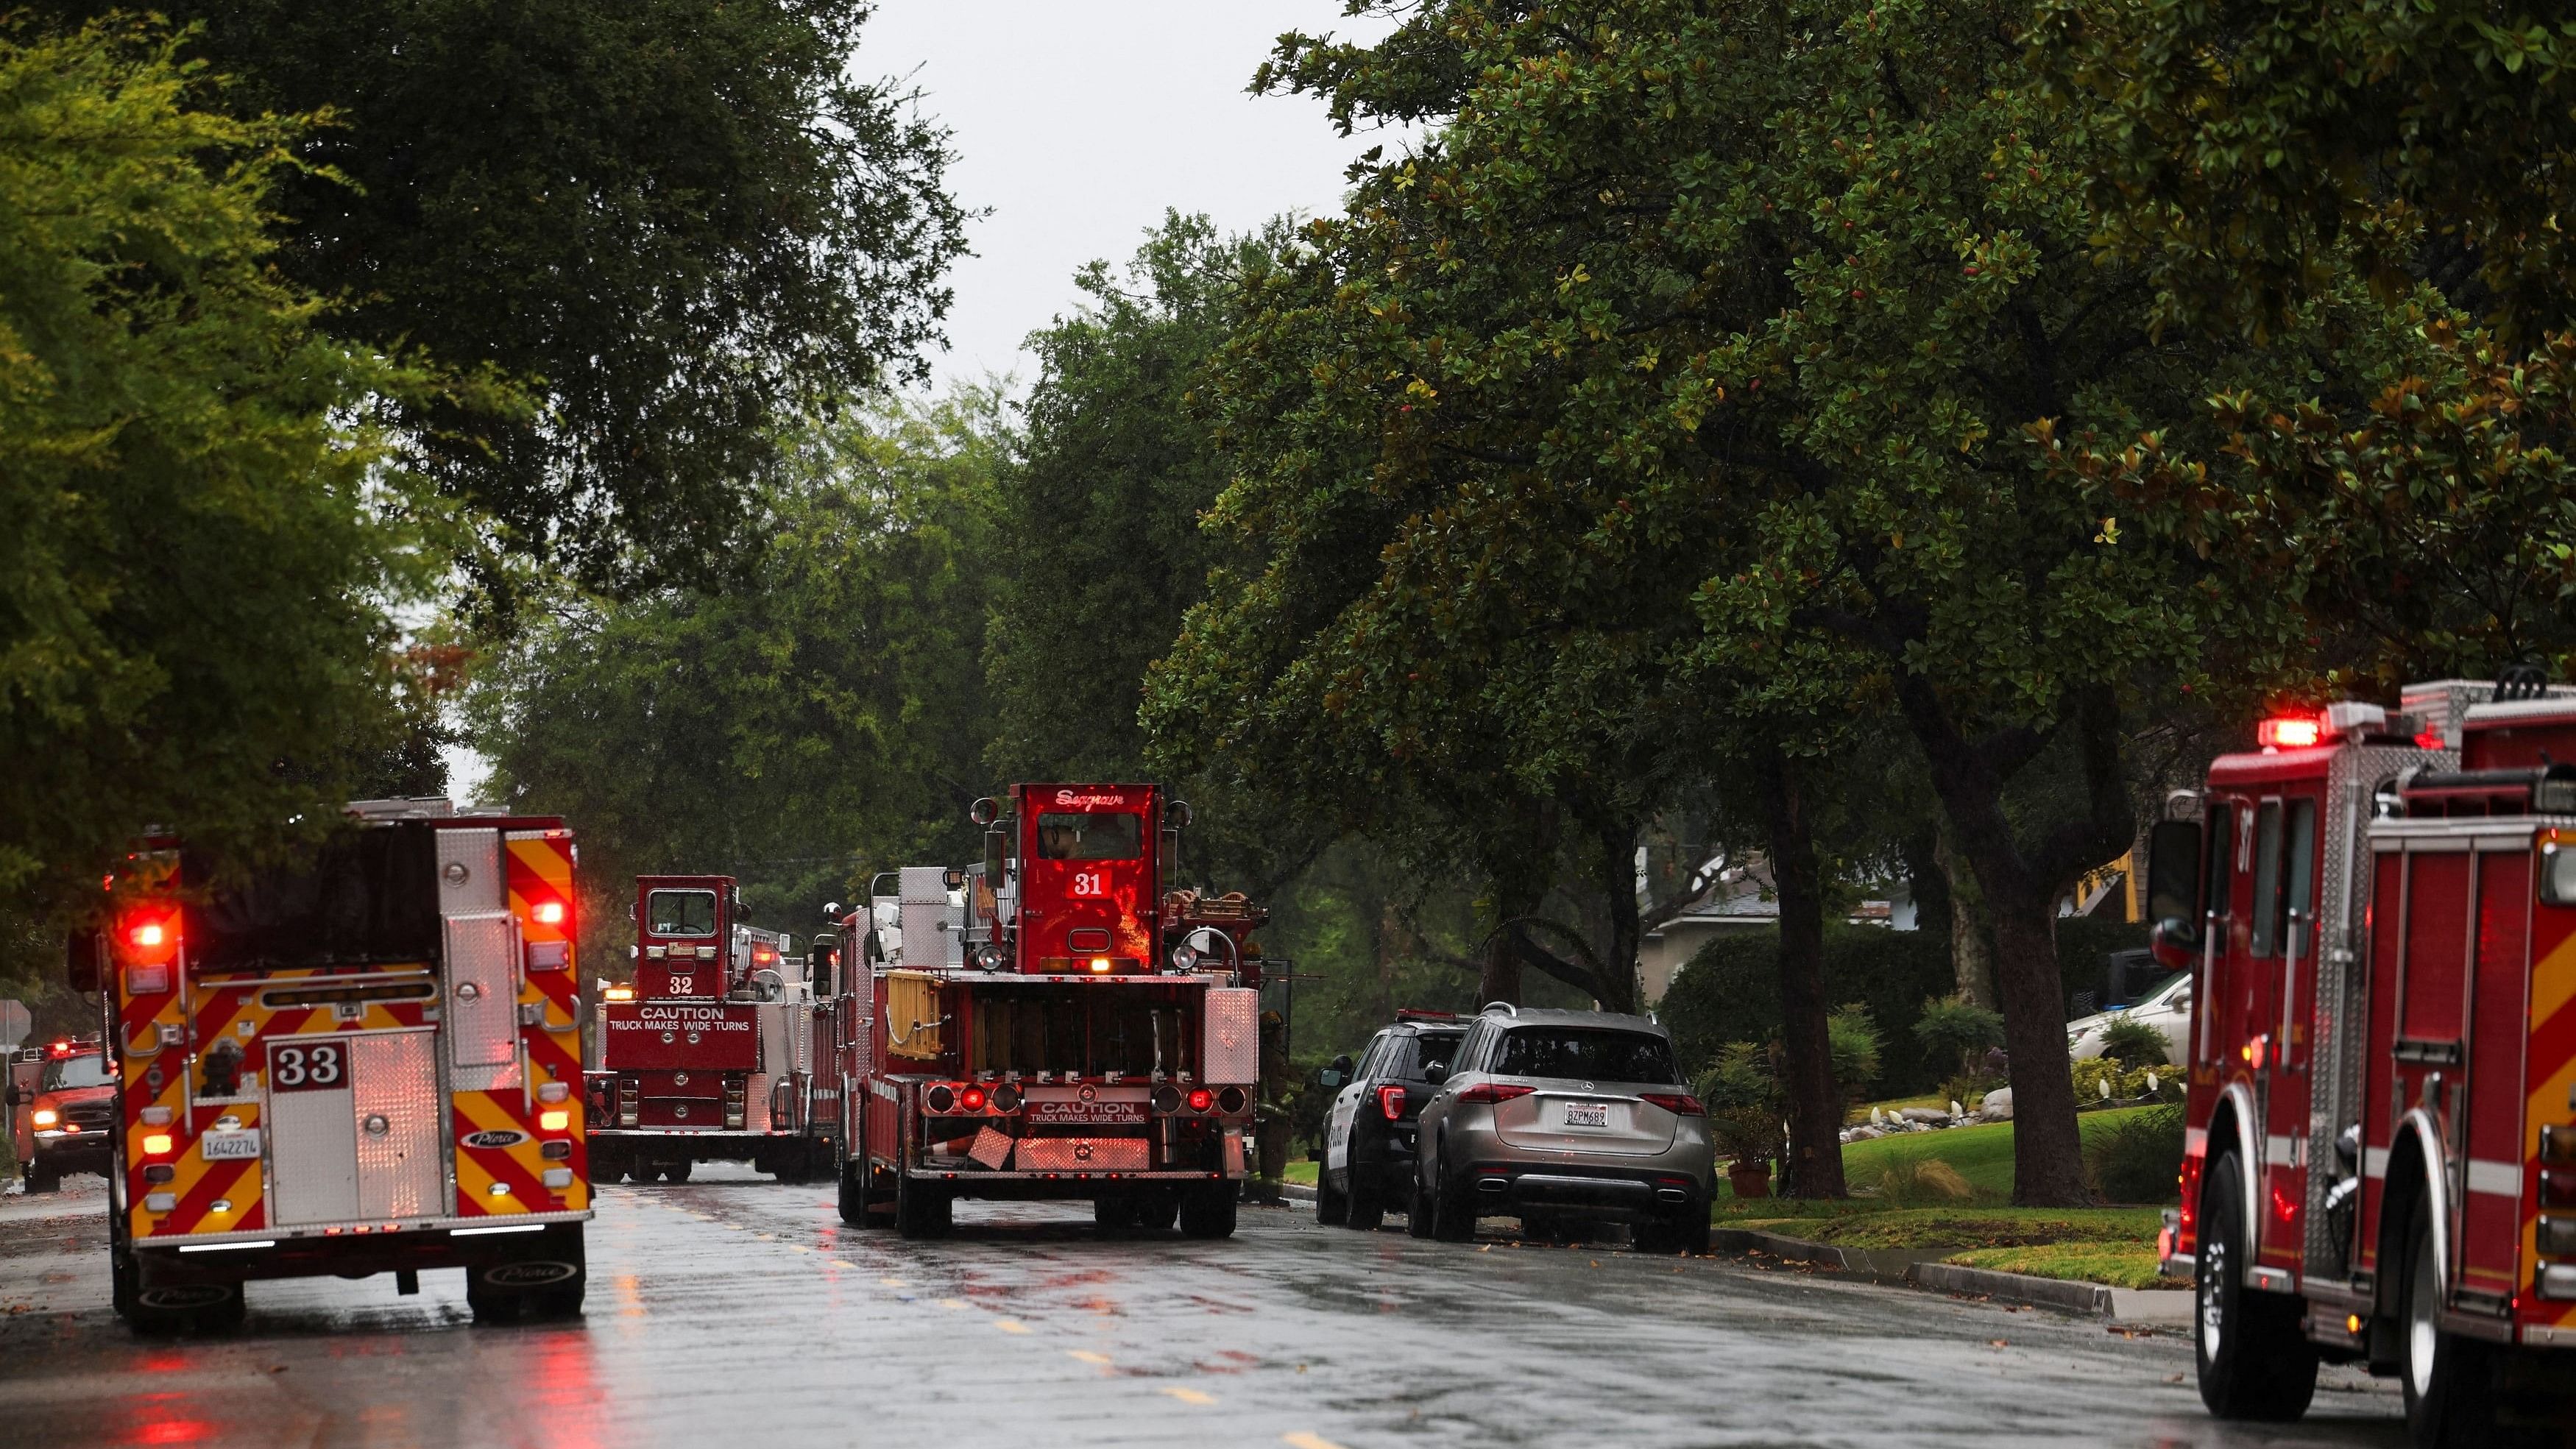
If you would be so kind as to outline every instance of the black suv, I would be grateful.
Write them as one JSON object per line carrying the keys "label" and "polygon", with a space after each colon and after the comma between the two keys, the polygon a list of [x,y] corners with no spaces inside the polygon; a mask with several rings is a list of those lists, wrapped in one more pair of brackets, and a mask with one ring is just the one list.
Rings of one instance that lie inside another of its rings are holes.
{"label": "black suv", "polygon": [[1317,1204],[1319,1221],[1366,1230],[1376,1229],[1389,1206],[1404,1210],[1415,1170],[1417,1118],[1434,1088],[1428,1074],[1434,1067],[1445,1069],[1464,1037],[1468,1023],[1452,1013],[1407,1010],[1373,1038],[1355,1066],[1349,1056],[1338,1057],[1318,1078],[1323,1086],[1339,1089],[1326,1120]]}

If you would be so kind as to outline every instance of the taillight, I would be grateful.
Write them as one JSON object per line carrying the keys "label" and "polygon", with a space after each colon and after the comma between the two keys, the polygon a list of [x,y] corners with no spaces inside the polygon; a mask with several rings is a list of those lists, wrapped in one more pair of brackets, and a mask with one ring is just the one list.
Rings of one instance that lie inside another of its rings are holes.
{"label": "taillight", "polygon": [[1457,1100],[1463,1104],[1486,1105],[1496,1104],[1530,1094],[1534,1090],[1531,1086],[1488,1083],[1481,1083],[1461,1091]]}
{"label": "taillight", "polygon": [[1214,1095],[1209,1089],[1202,1087],[1193,1089],[1188,1095],[1187,1103],[1191,1111],[1202,1113],[1209,1111],[1214,1101]]}
{"label": "taillight", "polygon": [[953,1110],[956,1103],[956,1090],[947,1084],[939,1084],[928,1088],[924,1095],[924,1106],[932,1113],[944,1114]]}
{"label": "taillight", "polygon": [[571,1115],[568,1109],[549,1109],[540,1112],[540,1126],[544,1131],[563,1131],[569,1128]]}
{"label": "taillight", "polygon": [[1389,1121],[1400,1120],[1405,1106],[1407,1095],[1406,1089],[1400,1085],[1383,1085],[1377,1091],[1378,1105],[1385,1119]]}
{"label": "taillight", "polygon": [[142,1144],[145,1154],[153,1156],[167,1155],[172,1149],[175,1139],[168,1133],[154,1133],[144,1137]]}
{"label": "taillight", "polygon": [[1641,1099],[1679,1116],[1706,1116],[1706,1108],[1694,1095],[1683,1094],[1640,1093]]}
{"label": "taillight", "polygon": [[2576,1208],[2576,1172],[2550,1172],[2543,1174],[2540,1200],[2544,1206]]}
{"label": "taillight", "polygon": [[968,1086],[962,1092],[959,1099],[963,1110],[969,1112],[980,1112],[986,1107],[987,1095],[981,1086]]}

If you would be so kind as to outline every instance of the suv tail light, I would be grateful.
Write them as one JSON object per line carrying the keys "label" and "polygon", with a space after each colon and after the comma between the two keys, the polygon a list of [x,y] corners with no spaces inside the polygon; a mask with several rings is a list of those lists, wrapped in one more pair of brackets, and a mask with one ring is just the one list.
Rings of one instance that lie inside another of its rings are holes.
{"label": "suv tail light", "polygon": [[1641,1099],[1679,1116],[1707,1116],[1705,1106],[1692,1094],[1640,1093]]}
{"label": "suv tail light", "polygon": [[1406,1088],[1400,1085],[1383,1085],[1377,1091],[1378,1106],[1387,1121],[1400,1121],[1406,1103],[1407,1095]]}
{"label": "suv tail light", "polygon": [[1487,1083],[1480,1083],[1461,1092],[1457,1100],[1462,1104],[1492,1105],[1530,1094],[1534,1089],[1528,1086]]}

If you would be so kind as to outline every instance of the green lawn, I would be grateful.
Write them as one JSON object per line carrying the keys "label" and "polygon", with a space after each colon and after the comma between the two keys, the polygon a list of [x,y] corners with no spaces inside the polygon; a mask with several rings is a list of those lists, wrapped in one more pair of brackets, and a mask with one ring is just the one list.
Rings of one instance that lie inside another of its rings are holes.
{"label": "green lawn", "polygon": [[2130,1289],[2184,1289],[2185,1282],[2160,1277],[2152,1232],[2144,1243],[2080,1243],[1968,1250],[1946,1257],[1946,1262],[2041,1277],[2100,1283]]}
{"label": "green lawn", "polygon": [[1881,1211],[1864,1210],[1823,1216],[1796,1216],[1767,1220],[1749,1213],[1726,1217],[1728,1226],[1760,1228],[1803,1239],[1862,1249],[2015,1249],[2069,1243],[2152,1245],[2162,1220],[2159,1209],[2147,1208],[2050,1209],[1964,1206]]}
{"label": "green lawn", "polygon": [[1304,1185],[1311,1187],[1317,1184],[1321,1164],[1310,1160],[1292,1159],[1285,1167],[1282,1181],[1287,1183]]}
{"label": "green lawn", "polygon": [[[1868,1185],[1892,1160],[1907,1156],[1941,1159],[1960,1174],[1981,1199],[2009,1200],[2012,1190],[2014,1125],[2006,1122],[1923,1133],[1904,1133],[1846,1145],[1842,1150],[1846,1178],[1855,1188]],[[2086,1140],[2151,1108],[2139,1107],[2090,1112],[2078,1116],[2079,1128]]]}

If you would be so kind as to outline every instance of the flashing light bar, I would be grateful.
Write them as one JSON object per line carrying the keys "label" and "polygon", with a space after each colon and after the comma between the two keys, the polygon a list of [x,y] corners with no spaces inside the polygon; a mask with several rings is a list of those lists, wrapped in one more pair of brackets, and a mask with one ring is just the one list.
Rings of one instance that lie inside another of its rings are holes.
{"label": "flashing light bar", "polygon": [[634,987],[627,985],[614,985],[607,988],[602,995],[606,1001],[626,1001],[634,999],[635,995]]}
{"label": "flashing light bar", "polygon": [[276,1239],[205,1244],[184,1244],[179,1247],[181,1253],[194,1253],[218,1251],[249,1250],[273,1248],[278,1245]]}
{"label": "flashing light bar", "polygon": [[2256,731],[2258,743],[2265,748],[2305,748],[2315,746],[2323,738],[2323,721],[2311,716],[2267,718],[2259,723]]}

